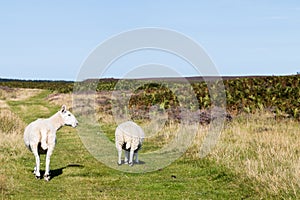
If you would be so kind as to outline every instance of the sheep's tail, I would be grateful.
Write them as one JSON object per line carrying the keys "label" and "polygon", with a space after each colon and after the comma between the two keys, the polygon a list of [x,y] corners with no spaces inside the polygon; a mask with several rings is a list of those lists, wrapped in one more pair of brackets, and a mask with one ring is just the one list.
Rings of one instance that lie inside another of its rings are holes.
{"label": "sheep's tail", "polygon": [[29,140],[28,139],[24,137],[24,142],[26,147],[31,151],[32,151]]}
{"label": "sheep's tail", "polygon": [[120,146],[125,145],[124,147],[125,149],[129,149],[133,148],[134,150],[138,149],[138,145],[142,143],[142,138],[136,137],[138,136],[133,136],[125,130],[119,127],[117,127],[115,132],[116,142],[117,144],[118,142]]}

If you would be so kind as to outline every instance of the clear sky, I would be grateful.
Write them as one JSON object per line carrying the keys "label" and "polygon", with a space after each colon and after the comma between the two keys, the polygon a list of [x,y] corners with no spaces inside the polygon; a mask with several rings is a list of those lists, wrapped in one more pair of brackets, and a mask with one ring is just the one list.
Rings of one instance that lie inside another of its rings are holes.
{"label": "clear sky", "polygon": [[[47,1],[33,0],[20,1],[13,0],[7,1],[1,0],[0,8],[0,77],[5,78],[30,79],[75,80],[82,64],[93,49],[112,36],[128,30],[145,27],[160,27],[174,30],[186,35],[201,45],[212,59],[221,75],[276,75],[295,74],[300,71],[300,1],[296,0],[191,0],[184,1],[180,0],[147,1],[143,0],[111,1],[91,0],[52,0]],[[119,77],[118,70],[111,68],[106,76]],[[156,53],[148,53],[155,60],[155,56],[161,56]],[[130,65],[120,62],[115,63],[125,67]],[[186,75],[193,76],[193,72],[186,70]],[[135,60],[133,56],[128,60]],[[150,62],[148,57],[145,63]]]}

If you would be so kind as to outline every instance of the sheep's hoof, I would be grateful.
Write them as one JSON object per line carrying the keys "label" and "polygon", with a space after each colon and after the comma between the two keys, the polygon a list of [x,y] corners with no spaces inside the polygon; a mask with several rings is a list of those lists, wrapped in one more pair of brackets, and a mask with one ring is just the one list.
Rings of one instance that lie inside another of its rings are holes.
{"label": "sheep's hoof", "polygon": [[132,162],[128,164],[130,165],[128,166],[133,166],[133,162]]}
{"label": "sheep's hoof", "polygon": [[36,176],[38,175],[34,176],[37,178],[35,179],[40,179],[40,176]]}
{"label": "sheep's hoof", "polygon": [[123,164],[118,162],[118,164],[117,162],[118,166],[122,165]]}
{"label": "sheep's hoof", "polygon": [[50,179],[50,175],[46,175],[45,177],[44,175],[44,180],[47,181],[51,180]]}
{"label": "sheep's hoof", "polygon": [[128,161],[125,161],[124,164],[128,164]]}

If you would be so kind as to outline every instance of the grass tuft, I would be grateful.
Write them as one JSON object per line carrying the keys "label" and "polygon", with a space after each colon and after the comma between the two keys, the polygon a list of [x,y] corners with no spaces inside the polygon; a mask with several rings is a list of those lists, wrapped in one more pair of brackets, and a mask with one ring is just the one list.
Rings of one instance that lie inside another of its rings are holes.
{"label": "grass tuft", "polygon": [[8,109],[1,109],[0,112],[0,132],[2,132],[8,134],[20,134],[23,132],[24,124],[17,116]]}
{"label": "grass tuft", "polygon": [[227,125],[215,150],[211,153],[210,158],[232,169],[249,179],[255,180],[260,191],[261,192],[271,195],[272,197],[285,196],[289,198],[299,198],[300,185],[299,172],[299,165],[300,141],[298,137],[299,131],[299,123],[292,120],[276,120],[271,117],[269,113],[258,113],[260,114],[241,116],[237,117],[231,124]]}
{"label": "grass tuft", "polygon": [[0,194],[3,195],[7,192],[7,186],[6,182],[7,182],[6,178],[4,174],[0,174]]}

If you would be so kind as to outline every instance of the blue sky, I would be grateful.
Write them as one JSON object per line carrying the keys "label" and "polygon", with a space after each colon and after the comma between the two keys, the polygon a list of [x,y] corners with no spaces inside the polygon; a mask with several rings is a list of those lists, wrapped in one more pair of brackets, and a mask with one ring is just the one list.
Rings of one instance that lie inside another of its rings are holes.
{"label": "blue sky", "polygon": [[[300,2],[296,0],[215,0],[209,1],[193,0],[181,1],[177,0],[169,1],[149,1],[143,0],[137,1],[133,0],[123,1],[99,1],[95,0],[77,1],[60,1],[56,0],[48,1],[29,0],[23,1],[0,1],[0,74],[1,78],[68,80],[75,80],[82,64],[91,52],[101,43],[114,35],[133,29],[145,27],[160,27],[174,30],[186,35],[201,45],[213,61],[221,75],[276,75],[295,74],[300,71]],[[130,56],[120,60],[113,65],[107,73],[107,77],[114,77],[123,76],[116,64],[122,67],[126,71],[131,66],[151,62],[165,62],[172,65],[185,75],[190,76],[194,75],[193,71],[181,66],[177,58],[162,55],[157,52],[153,53],[145,51],[143,55],[138,57]]]}

